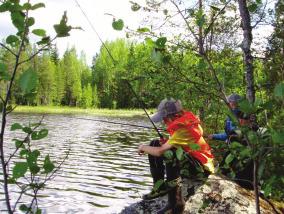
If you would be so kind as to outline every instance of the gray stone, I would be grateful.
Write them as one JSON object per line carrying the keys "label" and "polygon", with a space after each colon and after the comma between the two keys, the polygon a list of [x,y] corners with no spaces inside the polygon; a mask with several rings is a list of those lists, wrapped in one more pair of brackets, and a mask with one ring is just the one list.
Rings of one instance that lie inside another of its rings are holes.
{"label": "gray stone", "polygon": [[[184,214],[194,214],[198,213],[219,214],[256,214],[254,195],[253,191],[248,190],[241,187],[237,184],[232,181],[226,180],[226,177],[223,177],[215,175],[210,175],[205,183],[197,182],[193,183],[186,179],[183,179],[183,195],[186,201],[186,205],[185,207]],[[141,201],[123,209],[120,214],[149,214],[156,213],[160,209],[166,205],[167,201],[167,197],[166,196],[150,201]],[[270,204],[264,200],[260,198],[261,212],[263,214],[269,214],[276,213]]]}

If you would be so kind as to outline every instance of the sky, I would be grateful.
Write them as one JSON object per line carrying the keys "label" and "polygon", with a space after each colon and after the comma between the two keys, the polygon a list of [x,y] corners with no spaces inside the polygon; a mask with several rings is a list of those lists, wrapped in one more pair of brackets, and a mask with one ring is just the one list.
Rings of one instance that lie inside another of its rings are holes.
{"label": "sky", "polygon": [[[64,11],[67,11],[68,21],[69,24],[75,27],[80,27],[84,30],[72,30],[70,37],[57,39],[56,44],[59,50],[61,56],[67,48],[75,46],[79,54],[84,51],[86,55],[87,62],[90,66],[93,56],[98,53],[101,46],[101,42],[93,30],[74,0],[31,0],[32,5],[33,3],[44,2],[46,7],[37,10],[29,14],[37,20],[33,28],[43,28],[52,36],[56,35],[52,25],[59,23]],[[113,40],[117,38],[126,38],[124,31],[117,31],[112,28],[112,24],[113,16],[106,14],[112,14],[118,19],[123,19],[126,25],[133,29],[139,28],[139,23],[141,19],[141,12],[132,12],[129,0],[77,0],[83,10],[89,19],[103,41],[109,40]],[[0,14],[0,40],[1,40],[16,31],[12,24],[8,13],[6,14]],[[138,0],[138,2],[143,4],[144,0]]]}
{"label": "sky", "polygon": [[[80,27],[84,30],[72,30],[70,37],[56,39],[56,44],[59,50],[60,57],[62,56],[66,49],[75,46],[78,54],[79,54],[83,51],[86,56],[87,64],[91,65],[93,56],[100,52],[99,51],[102,44],[100,40],[89,24],[84,15],[76,3],[76,0],[31,0],[32,4],[43,2],[46,7],[37,10],[30,14],[31,16],[35,17],[36,21],[34,28],[42,28],[46,30],[51,37],[56,36],[52,25],[59,23],[64,11],[67,11],[68,23],[69,24],[75,27]],[[146,13],[142,11],[134,12],[131,9],[131,3],[127,0],[77,0],[83,10],[89,19],[103,41],[115,40],[117,38],[126,38],[124,31],[117,31],[112,28],[112,24],[113,16],[118,19],[123,19],[126,26],[127,26],[131,29],[136,29],[140,26],[144,26],[141,23]],[[0,13],[0,41],[12,33],[15,33],[15,29],[12,24],[8,13]],[[258,30],[254,30],[254,41],[257,42],[261,41],[265,49],[265,43],[262,39],[266,36],[268,36],[272,31],[271,25],[268,29],[267,27],[262,27]],[[141,5],[145,5],[145,0],[134,0]],[[112,14],[112,16],[107,14]]]}

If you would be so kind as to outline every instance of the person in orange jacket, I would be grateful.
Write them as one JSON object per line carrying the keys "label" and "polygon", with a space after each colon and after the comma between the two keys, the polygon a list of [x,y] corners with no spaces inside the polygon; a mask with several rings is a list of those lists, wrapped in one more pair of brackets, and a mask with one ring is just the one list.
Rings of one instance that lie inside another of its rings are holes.
{"label": "person in orange jacket", "polygon": [[[202,173],[205,177],[214,172],[214,168],[213,161],[214,157],[211,152],[211,148],[206,142],[203,137],[203,132],[199,118],[189,111],[184,110],[180,101],[172,98],[162,100],[158,107],[157,112],[151,118],[153,122],[164,122],[167,128],[169,135],[168,139],[153,140],[149,145],[140,145],[138,148],[138,154],[148,154],[150,166],[150,171],[153,178],[154,188],[149,194],[143,195],[145,200],[154,198],[168,194],[168,205],[157,213],[163,213],[170,210],[174,213],[182,213],[184,206],[184,201],[182,197],[180,171],[181,167],[188,170],[188,176],[193,179]],[[177,158],[177,151],[180,147],[184,154],[179,158]],[[166,181],[163,180],[166,171]]]}

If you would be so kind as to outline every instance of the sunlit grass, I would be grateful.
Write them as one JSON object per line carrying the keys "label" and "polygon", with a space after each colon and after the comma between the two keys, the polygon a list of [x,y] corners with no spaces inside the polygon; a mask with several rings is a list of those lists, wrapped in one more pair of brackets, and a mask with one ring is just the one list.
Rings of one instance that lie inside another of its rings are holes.
{"label": "sunlit grass", "polygon": [[146,116],[143,110],[141,109],[128,109],[130,110],[122,109],[92,109],[85,109],[73,107],[69,107],[49,106],[17,106],[14,112],[19,113],[24,113],[45,114],[86,114],[100,116],[114,116],[125,117],[142,116]]}

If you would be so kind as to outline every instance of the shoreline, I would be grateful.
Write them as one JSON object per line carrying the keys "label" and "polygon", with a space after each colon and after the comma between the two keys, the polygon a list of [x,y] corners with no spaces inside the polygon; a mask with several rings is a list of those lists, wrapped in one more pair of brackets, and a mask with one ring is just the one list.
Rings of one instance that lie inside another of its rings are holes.
{"label": "shoreline", "polygon": [[[11,113],[16,113],[37,114],[74,114],[89,115],[100,116],[121,117],[146,117],[145,112],[141,109],[99,109],[91,108],[85,109],[76,107],[72,107],[48,106],[17,106],[13,112]],[[148,113],[151,114],[151,112],[149,109]]]}

